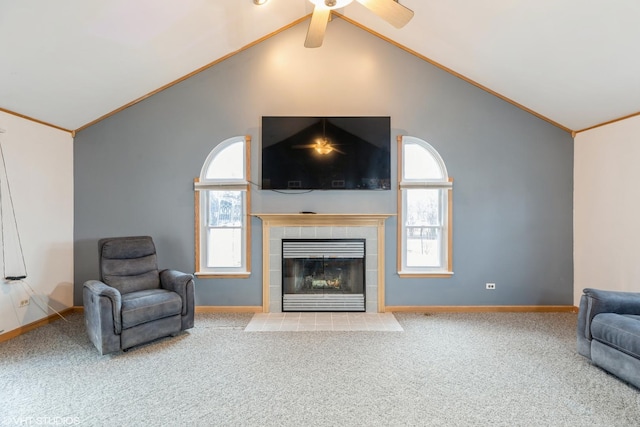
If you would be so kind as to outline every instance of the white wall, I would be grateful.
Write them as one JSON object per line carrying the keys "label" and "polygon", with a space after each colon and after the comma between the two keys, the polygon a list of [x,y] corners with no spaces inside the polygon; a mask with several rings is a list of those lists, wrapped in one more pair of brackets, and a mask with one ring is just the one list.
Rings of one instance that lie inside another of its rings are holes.
{"label": "white wall", "polygon": [[[0,140],[4,154],[8,179],[4,176],[4,167],[0,161],[0,177],[2,193],[2,224],[5,241],[3,257],[0,246],[0,266],[2,273],[0,280],[0,333],[6,333],[55,313],[47,305],[59,310],[72,306],[73,295],[73,138],[69,133],[0,112],[0,126],[5,132],[0,134]],[[21,282],[6,282],[3,277],[20,273],[22,264],[14,223],[17,223],[28,278]],[[15,217],[14,221],[8,197],[7,180],[10,185]],[[29,299],[29,305],[20,308],[20,300]]]}
{"label": "white wall", "polygon": [[577,134],[575,139],[574,158],[574,301],[577,305],[583,289],[587,287],[624,291],[640,291],[640,116]]}

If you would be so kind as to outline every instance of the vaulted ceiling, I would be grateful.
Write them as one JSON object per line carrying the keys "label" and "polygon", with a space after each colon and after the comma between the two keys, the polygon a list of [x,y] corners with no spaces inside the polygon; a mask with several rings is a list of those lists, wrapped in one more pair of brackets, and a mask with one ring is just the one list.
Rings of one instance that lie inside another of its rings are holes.
{"label": "vaulted ceiling", "polygon": [[[252,0],[0,0],[0,109],[68,130],[76,130],[171,83],[308,17],[314,8],[308,0],[271,0],[263,6],[255,6]],[[637,53],[640,42],[640,2],[636,0],[400,0],[401,4],[415,11],[415,17],[403,29],[395,29],[356,1],[338,11],[349,21],[385,38],[518,105],[569,131],[579,131],[640,112],[640,57]],[[332,37],[330,22],[325,37]]]}

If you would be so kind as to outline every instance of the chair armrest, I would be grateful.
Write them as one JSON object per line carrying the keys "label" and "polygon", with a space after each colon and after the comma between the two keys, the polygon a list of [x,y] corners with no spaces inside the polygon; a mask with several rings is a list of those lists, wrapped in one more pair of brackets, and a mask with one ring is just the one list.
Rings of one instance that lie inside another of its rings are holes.
{"label": "chair armrest", "polygon": [[[116,334],[121,332],[121,314],[122,301],[121,294],[117,289],[107,285],[101,281],[95,280],[90,280],[84,283],[84,288],[90,292],[90,294],[96,297],[107,297],[111,302],[113,319]],[[95,298],[94,304],[97,310],[99,298]],[[92,305],[92,300],[84,301],[84,305]],[[91,309],[91,307],[85,307],[85,309]]]}
{"label": "chair armrest", "polygon": [[161,287],[179,294],[183,302],[182,316],[183,315],[187,314],[188,306],[188,291],[189,283],[194,281],[194,277],[193,275],[170,269],[166,269],[161,271],[160,272],[160,279]]}

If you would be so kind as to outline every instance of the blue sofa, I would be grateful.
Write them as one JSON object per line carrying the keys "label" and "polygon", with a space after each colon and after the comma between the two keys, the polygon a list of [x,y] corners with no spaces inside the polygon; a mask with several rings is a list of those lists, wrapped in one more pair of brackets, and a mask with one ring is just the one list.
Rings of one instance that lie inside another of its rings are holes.
{"label": "blue sofa", "polygon": [[640,389],[640,293],[608,291],[588,288],[583,291],[580,303],[577,330],[577,347],[578,353],[587,358],[594,364]]}

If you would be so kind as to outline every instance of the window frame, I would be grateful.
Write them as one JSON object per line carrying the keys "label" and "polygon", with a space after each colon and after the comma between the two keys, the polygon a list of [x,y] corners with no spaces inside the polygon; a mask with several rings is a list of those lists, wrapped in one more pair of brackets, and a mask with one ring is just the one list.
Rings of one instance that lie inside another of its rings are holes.
{"label": "window frame", "polygon": [[[453,252],[452,248],[453,234],[453,208],[452,204],[453,194],[453,179],[448,174],[445,163],[440,155],[430,144],[423,140],[412,136],[397,136],[397,152],[398,196],[397,207],[398,211],[397,224],[397,270],[400,277],[416,277],[447,278],[453,276]],[[407,211],[406,205],[407,201],[407,191],[414,189],[440,189],[440,212],[442,224],[436,227],[442,229],[441,244],[441,265],[437,267],[408,267],[406,245],[407,228],[405,215]],[[420,145],[431,155],[440,169],[442,178],[438,179],[404,179],[404,148],[407,143]]]}
{"label": "window frame", "polygon": [[[229,138],[221,142],[211,150],[202,167],[199,177],[194,179],[195,244],[195,276],[199,278],[248,278],[251,273],[251,189],[250,158],[251,136],[247,135]],[[208,249],[208,232],[210,228],[208,224],[209,191],[224,191],[222,190],[239,191],[243,192],[242,233],[241,241],[243,245],[241,249],[242,261],[239,267],[207,267]],[[217,156],[232,145],[242,142],[244,148],[243,165],[244,177],[237,179],[216,178],[206,179],[208,169]]]}

